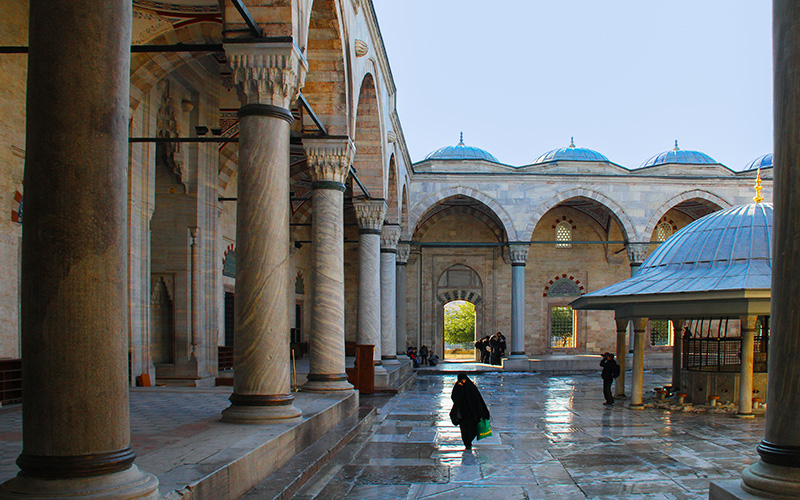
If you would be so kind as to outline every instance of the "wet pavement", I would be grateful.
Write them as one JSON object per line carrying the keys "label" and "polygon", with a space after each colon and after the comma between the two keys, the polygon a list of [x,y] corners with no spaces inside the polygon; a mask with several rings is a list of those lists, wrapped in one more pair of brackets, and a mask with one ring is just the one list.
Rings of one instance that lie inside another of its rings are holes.
{"label": "wet pavement", "polygon": [[[719,478],[739,477],[742,469],[757,460],[756,446],[763,436],[764,415],[746,421],[726,415],[671,412],[655,409],[629,410],[625,400],[608,407],[602,405],[601,381],[598,375],[553,376],[519,373],[488,373],[472,375],[492,413],[493,436],[475,443],[472,451],[465,451],[458,428],[449,424],[450,394],[456,376],[419,374],[408,392],[376,402],[383,405],[372,428],[364,431],[340,452],[293,497],[299,500],[322,499],[492,499],[707,499],[709,481]],[[645,373],[645,388],[669,383],[668,373]],[[361,403],[372,403],[367,397]]]}

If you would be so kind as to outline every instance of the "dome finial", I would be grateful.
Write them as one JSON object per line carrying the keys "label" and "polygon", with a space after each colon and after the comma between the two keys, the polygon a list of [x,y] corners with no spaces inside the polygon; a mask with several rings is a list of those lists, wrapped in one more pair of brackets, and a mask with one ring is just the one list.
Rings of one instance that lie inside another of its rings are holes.
{"label": "dome finial", "polygon": [[458,144],[458,145],[463,146],[464,146],[463,137],[463,132],[464,131],[460,132],[460,140]]}
{"label": "dome finial", "polygon": [[570,148],[574,148],[576,147],[574,143],[574,137],[571,137],[571,141],[569,147]]}
{"label": "dome finial", "polygon": [[763,188],[761,184],[760,169],[759,167],[756,180],[756,183],[754,187],[756,191],[756,195],[753,199],[755,203],[760,203],[764,199],[761,195],[761,191]]}
{"label": "dome finial", "polygon": [[680,149],[678,145],[678,141],[676,138],[675,142],[674,151],[679,151]]}

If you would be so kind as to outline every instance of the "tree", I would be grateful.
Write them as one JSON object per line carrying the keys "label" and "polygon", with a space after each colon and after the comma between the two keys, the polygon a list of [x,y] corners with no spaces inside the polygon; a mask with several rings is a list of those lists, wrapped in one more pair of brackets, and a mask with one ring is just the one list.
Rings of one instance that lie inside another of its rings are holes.
{"label": "tree", "polygon": [[445,306],[444,317],[444,334],[445,342],[449,344],[460,344],[473,342],[475,337],[475,308],[472,303],[464,301],[453,301]]}

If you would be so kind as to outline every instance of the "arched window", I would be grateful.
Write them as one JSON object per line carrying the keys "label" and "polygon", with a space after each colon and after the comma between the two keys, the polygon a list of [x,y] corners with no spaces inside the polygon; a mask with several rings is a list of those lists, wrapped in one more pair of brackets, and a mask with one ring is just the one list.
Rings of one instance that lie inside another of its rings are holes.
{"label": "arched window", "polygon": [[552,297],[563,297],[580,296],[581,292],[579,286],[573,281],[569,279],[557,279],[550,288],[547,293],[547,296]]}
{"label": "arched window", "polygon": [[[555,239],[558,243],[556,243],[556,248],[571,248],[571,243],[569,243],[572,239],[572,227],[570,223],[566,221],[561,221],[556,225],[555,232]],[[559,243],[564,241],[565,243]]]}
{"label": "arched window", "polygon": [[668,222],[660,222],[656,228],[655,236],[655,240],[659,242],[666,241],[673,233],[673,229],[672,225]]}

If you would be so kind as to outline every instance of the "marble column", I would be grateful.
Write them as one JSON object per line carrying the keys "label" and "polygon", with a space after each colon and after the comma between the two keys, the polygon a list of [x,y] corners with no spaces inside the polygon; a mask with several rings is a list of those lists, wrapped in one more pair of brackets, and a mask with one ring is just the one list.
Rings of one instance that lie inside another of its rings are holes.
{"label": "marble column", "polygon": [[639,268],[646,258],[649,245],[649,243],[645,244],[641,243],[626,243],[626,249],[630,263],[631,272],[631,276],[635,275]]}
{"label": "marble column", "polygon": [[407,264],[410,253],[410,245],[406,243],[397,244],[396,267],[396,279],[397,283],[396,294],[396,351],[398,356],[405,355],[407,344]]}
{"label": "marble column", "polygon": [[352,141],[347,137],[303,139],[312,180],[313,211],[312,216],[312,266],[311,279],[312,283],[310,339],[309,345],[310,367],[307,382],[303,387],[303,391],[320,392],[352,390],[353,386],[347,382],[345,369],[344,292],[344,251],[343,196],[346,180],[355,150]]}
{"label": "marble column", "polygon": [[237,234],[236,324],[234,349],[235,359],[234,384],[230,407],[223,411],[222,419],[227,422],[260,424],[298,419],[301,413],[294,405],[290,387],[289,308],[286,290],[290,287],[289,266],[289,151],[290,125],[293,120],[290,107],[302,82],[307,65],[297,47],[291,42],[274,43],[229,43],[224,46],[234,77],[242,106],[239,111],[240,131],[238,175]]}
{"label": "marble column", "polygon": [[673,331],[672,385],[674,391],[679,391],[682,389],[681,384],[681,380],[683,353],[682,336],[683,320],[679,318],[673,318],[671,320]]}
{"label": "marble column", "polygon": [[128,287],[127,193],[129,82],[132,9],[130,0],[34,0],[30,2],[27,101],[25,183],[25,229],[22,235],[21,313],[23,380],[22,430],[23,450],[18,459],[19,475],[0,485],[0,498],[52,499],[56,498],[159,499],[157,478],[138,471],[130,441],[128,386]]}
{"label": "marble column", "polygon": [[625,393],[626,367],[626,360],[628,348],[628,329],[629,319],[615,319],[616,329],[616,352],[617,362],[620,367],[620,375],[615,381],[615,398],[623,399],[627,397]]}
{"label": "marble column", "polygon": [[773,0],[774,142],[774,182],[773,247],[768,382],[765,436],[757,448],[761,460],[743,471],[741,481],[711,482],[710,498],[800,498],[800,427],[797,423],[797,417],[800,412],[800,391],[797,384],[800,379],[800,302],[800,282],[796,279],[800,271],[800,241],[796,236],[800,230],[800,171],[800,61],[800,3],[793,0]]}
{"label": "marble column", "polygon": [[631,404],[628,406],[632,409],[643,409],[643,375],[646,325],[648,321],[647,318],[634,318],[632,321],[634,333],[634,350],[632,363],[633,367],[631,390]]}
{"label": "marble column", "polygon": [[509,252],[512,265],[512,284],[511,313],[511,346],[509,358],[527,359],[525,355],[525,267],[530,245],[526,243],[519,244],[515,243],[509,245]]}
{"label": "marble column", "polygon": [[754,364],[754,347],[755,333],[758,317],[756,316],[743,316],[740,318],[741,342],[741,363],[739,389],[739,408],[737,414],[738,418],[753,418],[752,407],[753,374]]}
{"label": "marble column", "polygon": [[191,324],[191,358],[197,358],[197,350],[201,335],[201,322],[200,318],[201,300],[201,289],[200,276],[201,272],[199,242],[199,227],[195,226],[188,227],[191,242],[190,247],[191,264],[190,271]]}
{"label": "marble column", "polygon": [[385,370],[382,366],[381,314],[380,309],[381,304],[380,293],[380,244],[381,230],[388,204],[383,200],[354,201],[354,207],[359,226],[359,270],[357,327],[356,343],[364,345],[374,345],[374,360],[377,373]]}
{"label": "marble column", "polygon": [[396,304],[397,298],[396,263],[397,245],[400,235],[400,226],[395,224],[385,224],[382,229],[380,254],[381,320],[381,359],[384,364],[399,364],[395,351],[397,345],[396,324]]}

